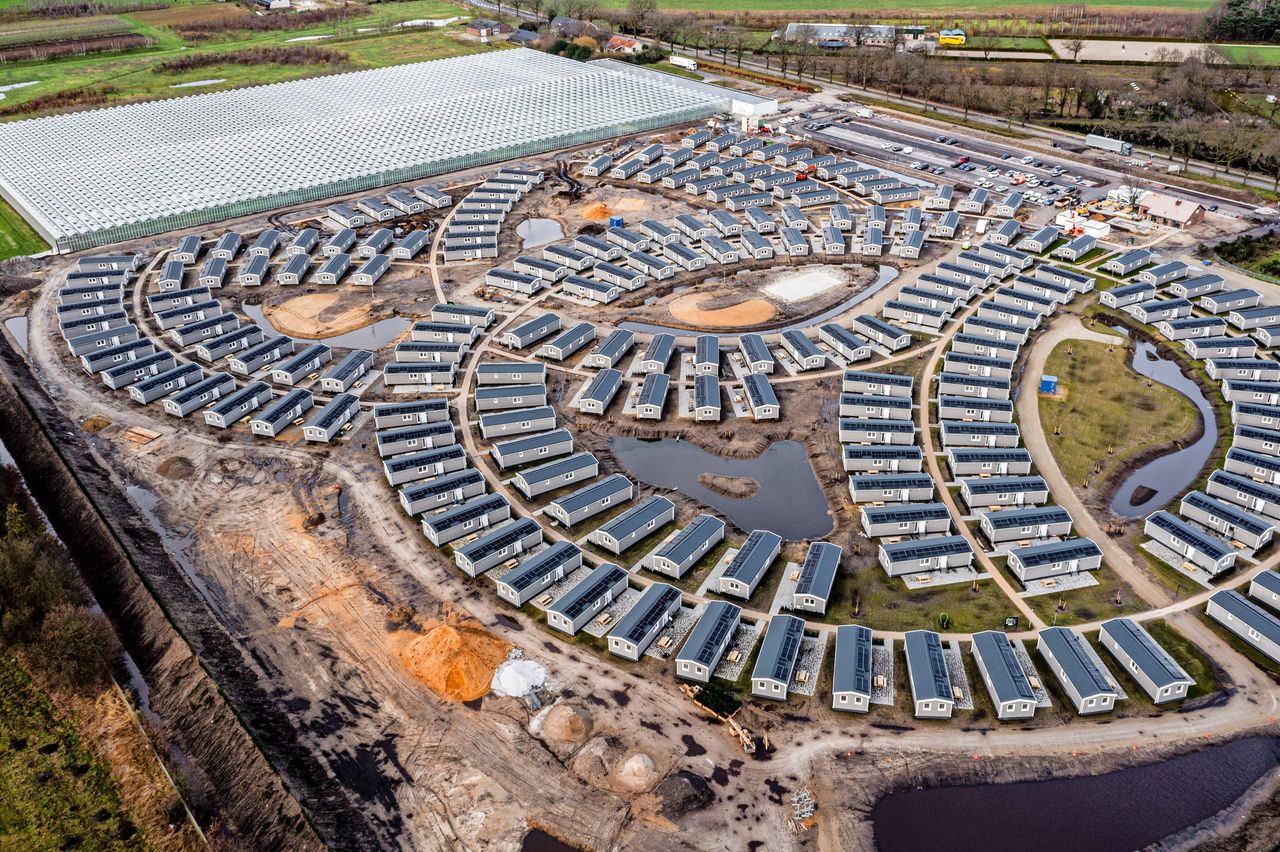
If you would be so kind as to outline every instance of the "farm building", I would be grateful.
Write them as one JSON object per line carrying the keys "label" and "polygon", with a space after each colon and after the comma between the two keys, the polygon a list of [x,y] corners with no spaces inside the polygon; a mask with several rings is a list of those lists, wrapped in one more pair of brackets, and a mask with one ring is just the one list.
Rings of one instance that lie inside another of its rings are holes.
{"label": "farm building", "polygon": [[675,519],[675,506],[668,498],[658,495],[652,495],[589,534],[588,541],[618,556],[635,544]]}
{"label": "farm building", "polygon": [[1113,711],[1118,692],[1111,675],[1085,638],[1069,628],[1055,626],[1039,631],[1036,648],[1047,663],[1078,713],[1084,715]]}
{"label": "farm building", "polygon": [[607,646],[611,654],[636,662],[671,621],[680,608],[682,597],[680,590],[666,583],[654,583],[645,590],[635,604],[618,622],[608,634]]}
{"label": "farm building", "polygon": [[906,632],[904,639],[904,649],[907,662],[908,677],[911,689],[914,715],[918,718],[950,718],[956,702],[952,681],[947,668],[939,635],[933,631],[914,630]]}
{"label": "farm building", "polygon": [[777,700],[786,700],[788,688],[795,670],[803,637],[805,623],[801,618],[785,615],[778,615],[770,619],[751,677],[752,696]]}
{"label": "farm building", "polygon": [[616,564],[603,562],[585,578],[547,608],[547,625],[573,636],[602,610],[626,590],[628,583],[628,573]]}
{"label": "farm building", "polygon": [[629,501],[634,497],[634,484],[622,474],[614,474],[588,484],[563,497],[555,499],[545,507],[544,513],[567,527],[614,507]]}
{"label": "farm building", "polygon": [[741,620],[741,607],[724,601],[713,600],[706,603],[696,623],[676,657],[676,673],[678,677],[703,683],[709,682],[735,635]]}
{"label": "farm building", "polygon": [[1185,699],[1195,682],[1183,669],[1154,639],[1139,623],[1127,618],[1115,618],[1104,622],[1099,629],[1098,643],[1108,649],[1129,675],[1144,689],[1155,704]]}

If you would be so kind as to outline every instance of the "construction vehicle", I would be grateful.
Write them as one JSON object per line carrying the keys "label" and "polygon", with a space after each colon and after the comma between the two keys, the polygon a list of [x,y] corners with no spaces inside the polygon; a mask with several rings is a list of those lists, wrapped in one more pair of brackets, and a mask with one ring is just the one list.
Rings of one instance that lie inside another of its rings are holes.
{"label": "construction vehicle", "polygon": [[732,736],[736,737],[742,746],[744,753],[753,754],[756,750],[756,745],[750,731],[735,720],[732,714],[728,716],[722,716],[697,700],[702,687],[681,683],[679,687],[680,691],[692,700],[705,712],[717,719],[725,722]]}
{"label": "construction vehicle", "polygon": [[795,173],[795,179],[798,181],[807,180],[816,173],[816,166],[810,165]]}

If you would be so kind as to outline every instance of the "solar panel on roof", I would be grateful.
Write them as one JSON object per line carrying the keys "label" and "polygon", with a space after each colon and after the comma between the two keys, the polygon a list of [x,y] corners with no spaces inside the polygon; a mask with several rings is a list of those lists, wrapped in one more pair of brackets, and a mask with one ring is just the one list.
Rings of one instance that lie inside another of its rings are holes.
{"label": "solar panel on roof", "polygon": [[359,402],[358,398],[350,394],[339,394],[333,398],[313,425],[322,429],[329,429],[354,406],[358,406]]}
{"label": "solar panel on roof", "polygon": [[[673,604],[681,599],[681,594],[679,590],[669,585],[659,583],[651,586],[633,609],[616,628],[626,640],[634,644],[638,643],[644,639],[659,621],[665,617]],[[629,620],[631,613],[639,610],[641,606],[645,607],[635,619]],[[649,602],[644,601],[645,596],[650,598]]]}
{"label": "solar panel on roof", "polygon": [[602,596],[627,575],[623,569],[611,563],[604,563],[593,572],[594,580],[589,576],[565,596],[573,598],[563,608],[560,601],[552,607],[572,621],[592,607]]}

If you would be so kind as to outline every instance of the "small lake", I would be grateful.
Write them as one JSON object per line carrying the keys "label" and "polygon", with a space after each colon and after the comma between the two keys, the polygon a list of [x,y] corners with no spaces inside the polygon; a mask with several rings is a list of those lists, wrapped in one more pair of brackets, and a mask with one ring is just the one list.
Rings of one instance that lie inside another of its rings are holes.
{"label": "small lake", "polygon": [[[888,265],[879,265],[877,280],[848,299],[816,316],[775,328],[768,328],[760,330],[776,333],[792,329],[802,329],[816,326],[836,318],[871,297],[894,281],[900,274],[896,268]],[[670,333],[679,336],[687,336],[691,334],[690,330],[653,324],[625,321],[619,324],[620,328],[647,334]]]}
{"label": "small lake", "polygon": [[556,220],[544,218],[531,218],[520,223],[516,229],[517,235],[522,238],[522,249],[528,249],[548,244],[563,238],[564,234],[563,228]]}
{"label": "small lake", "polygon": [[[1191,400],[1199,412],[1205,427],[1200,439],[1178,450],[1174,450],[1139,467],[1125,479],[1111,501],[1110,510],[1119,516],[1131,518],[1144,516],[1160,508],[1192,484],[1211,455],[1218,436],[1213,408],[1195,381],[1183,374],[1176,362],[1157,356],[1154,344],[1138,340],[1131,363],[1134,371],[1174,390]],[[1144,486],[1155,492],[1135,505],[1132,501],[1135,492]]]}
{"label": "small lake", "polygon": [[940,787],[899,792],[883,797],[870,812],[878,852],[914,852],[921,849],[944,848],[950,852],[992,852],[1033,848],[1039,852],[1131,852],[1200,823],[1237,801],[1254,782],[1280,765],[1280,740],[1255,736],[1180,756],[1162,762],[1097,776],[1004,784]]}
{"label": "small lake", "polygon": [[[768,529],[789,540],[821,537],[834,529],[828,505],[802,443],[795,441],[783,441],[772,444],[766,452],[752,459],[727,458],[710,453],[688,442],[673,439],[647,440],[632,438],[613,438],[610,443],[611,449],[622,465],[632,476],[655,487],[670,488],[720,511],[743,530]],[[758,492],[750,498],[736,499],[711,490],[697,480],[704,473],[750,478],[761,484]]]}
{"label": "small lake", "polygon": [[[288,335],[299,339],[314,340],[331,346],[350,349],[364,349],[375,350],[390,343],[412,325],[413,320],[402,317],[390,317],[352,331],[327,337],[311,338],[303,338],[297,335]],[[254,322],[265,329],[271,329],[282,335],[265,315],[262,306],[242,303],[239,308]]]}
{"label": "small lake", "polygon": [[5,327],[14,338],[21,350],[25,353],[28,349],[28,318],[24,315],[9,318],[4,321]]}

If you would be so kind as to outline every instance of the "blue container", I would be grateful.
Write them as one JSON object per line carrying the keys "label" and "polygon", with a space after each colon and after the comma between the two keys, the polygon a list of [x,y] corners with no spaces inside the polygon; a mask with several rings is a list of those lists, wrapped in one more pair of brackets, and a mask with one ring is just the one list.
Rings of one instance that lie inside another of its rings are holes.
{"label": "blue container", "polygon": [[624,221],[623,217],[619,216],[611,216],[609,220],[609,227],[624,227]]}
{"label": "blue container", "polygon": [[1043,375],[1040,382],[1039,389],[1041,394],[1056,394],[1058,383],[1058,377],[1050,375]]}

